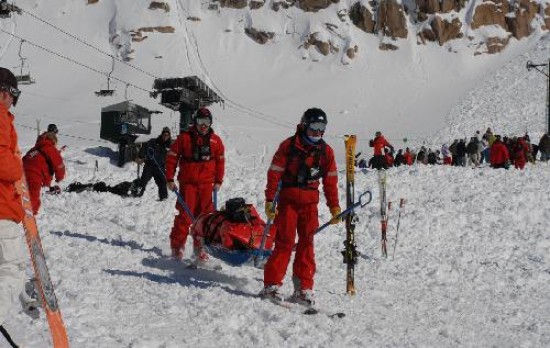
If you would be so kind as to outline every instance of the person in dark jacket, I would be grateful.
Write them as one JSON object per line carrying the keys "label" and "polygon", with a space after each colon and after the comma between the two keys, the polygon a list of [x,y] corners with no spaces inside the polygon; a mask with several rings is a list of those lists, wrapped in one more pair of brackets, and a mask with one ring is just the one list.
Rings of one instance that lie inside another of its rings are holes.
{"label": "person in dark jacket", "polygon": [[401,165],[405,165],[406,164],[402,149],[399,149],[396,156],[395,155],[394,166],[396,166],[397,167]]}
{"label": "person in dark jacket", "polygon": [[153,178],[158,188],[159,200],[164,200],[168,198],[167,186],[165,174],[165,159],[172,142],[170,130],[168,127],[164,127],[161,134],[156,138],[150,140],[143,145],[139,155],[138,162],[144,163],[144,166],[142,174],[138,184],[139,188],[138,196],[142,196],[149,181]]}
{"label": "person in dark jacket", "polygon": [[541,153],[540,160],[546,162],[550,159],[550,138],[549,133],[545,133],[541,138],[538,145],[538,149]]}
{"label": "person in dark jacket", "polygon": [[466,152],[467,154],[466,147],[466,143],[464,139],[460,139],[456,147],[456,165],[459,166],[465,166],[466,164]]}

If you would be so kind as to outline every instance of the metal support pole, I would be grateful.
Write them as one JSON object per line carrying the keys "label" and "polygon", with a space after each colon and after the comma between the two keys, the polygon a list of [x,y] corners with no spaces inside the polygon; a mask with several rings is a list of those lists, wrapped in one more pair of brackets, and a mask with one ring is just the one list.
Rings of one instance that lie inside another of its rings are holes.
{"label": "metal support pole", "polygon": [[[535,64],[530,61],[527,61],[526,66],[527,70],[530,71],[533,69],[537,70],[540,73],[546,76],[548,80],[547,93],[547,132],[550,133],[550,60],[549,58],[548,64]],[[547,71],[545,72],[543,67],[546,67]]]}
{"label": "metal support pole", "polygon": [[547,97],[547,133],[550,134],[550,59],[549,59],[547,71],[548,84],[547,89],[548,94]]}
{"label": "metal support pole", "polygon": [[180,134],[185,131],[188,130],[189,126],[192,122],[192,118],[194,113],[196,110],[195,108],[192,108],[183,103],[182,103],[179,108],[180,118],[179,128]]}

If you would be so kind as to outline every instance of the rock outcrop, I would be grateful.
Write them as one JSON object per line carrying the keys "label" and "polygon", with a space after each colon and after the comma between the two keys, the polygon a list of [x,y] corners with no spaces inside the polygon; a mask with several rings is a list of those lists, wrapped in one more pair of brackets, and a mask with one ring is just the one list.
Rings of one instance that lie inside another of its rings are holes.
{"label": "rock outcrop", "polygon": [[401,3],[397,2],[397,0],[383,0],[379,2],[377,21],[376,26],[384,36],[390,37],[394,40],[397,38],[406,38],[408,33],[407,24],[407,20],[405,16],[405,12]]}
{"label": "rock outcrop", "polygon": [[316,12],[322,9],[327,9],[330,5],[335,4],[340,2],[340,0],[297,0],[297,6],[304,11],[309,12]]}
{"label": "rock outcrop", "polygon": [[273,39],[275,37],[275,33],[263,31],[258,30],[254,28],[245,28],[245,33],[256,42],[260,44],[265,44],[269,41]]}
{"label": "rock outcrop", "polygon": [[356,2],[350,9],[349,13],[349,17],[354,25],[360,29],[367,33],[374,33],[375,27],[375,23],[373,15],[371,11],[360,2]]}
{"label": "rock outcrop", "polygon": [[248,0],[220,0],[220,4],[222,8],[223,7],[238,9],[244,9],[248,4]]}

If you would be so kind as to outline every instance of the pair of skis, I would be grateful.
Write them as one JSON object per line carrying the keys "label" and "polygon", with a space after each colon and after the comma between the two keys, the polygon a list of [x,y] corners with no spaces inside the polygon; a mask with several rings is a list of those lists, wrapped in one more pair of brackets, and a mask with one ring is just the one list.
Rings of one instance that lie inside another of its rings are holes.
{"label": "pair of skis", "polygon": [[357,221],[357,217],[353,209],[353,206],[355,202],[355,187],[354,189],[355,179],[354,175],[355,171],[355,149],[357,140],[356,135],[346,135],[344,138],[346,153],[346,210],[350,209],[345,218],[346,235],[346,239],[344,242],[344,250],[342,251],[343,261],[346,265],[346,292],[350,295],[355,295],[356,291],[354,283],[354,271],[357,260],[358,253],[356,248],[355,237],[355,226]]}
{"label": "pair of skis", "polygon": [[[380,194],[380,205],[381,227],[381,245],[382,255],[387,259],[387,237],[388,215],[387,211],[391,209],[391,202],[387,203],[387,196],[386,192],[387,184],[387,175],[386,171],[382,169],[378,171],[379,178]],[[396,258],[395,257],[395,253],[400,223],[401,213],[404,207],[405,199],[401,198],[400,200],[398,217],[396,230],[396,234],[394,246],[392,259]]]}

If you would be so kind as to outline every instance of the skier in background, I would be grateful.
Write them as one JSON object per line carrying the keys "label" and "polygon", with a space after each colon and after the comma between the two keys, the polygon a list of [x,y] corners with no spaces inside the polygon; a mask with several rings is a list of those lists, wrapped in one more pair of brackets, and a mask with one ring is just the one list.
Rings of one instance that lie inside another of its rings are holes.
{"label": "skier in background", "polygon": [[369,146],[374,148],[373,168],[378,169],[388,169],[388,165],[386,162],[386,158],[384,154],[384,149],[388,146],[393,154],[394,148],[385,138],[379,130],[375,134],[375,138],[370,140]]}
{"label": "skier in background", "polygon": [[[278,301],[285,301],[280,292],[295,243],[296,232],[299,236],[293,266],[293,276],[294,292],[290,299],[293,302],[308,305],[314,305],[314,276],[316,269],[314,250],[314,234],[319,225],[318,214],[319,192],[319,181],[322,180],[325,197],[332,216],[331,224],[335,224],[341,221],[335,217],[340,214],[337,183],[338,179],[333,149],[322,139],[327,123],[327,117],[323,109],[311,108],[304,113],[295,135],[282,142],[275,154],[267,174],[265,211],[268,218],[274,220],[277,230],[274,249],[264,268],[264,288],[259,295],[263,298]],[[279,199],[275,212],[273,202],[279,181],[282,185],[279,195]]]}
{"label": "skier in background", "polygon": [[45,132],[38,137],[35,146],[28,151],[23,158],[23,163],[28,185],[34,215],[38,214],[39,209],[41,205],[40,196],[41,187],[50,187],[49,192],[53,194],[59,194],[61,191],[58,185],[50,186],[54,175],[57,183],[63,180],[65,176],[65,168],[61,153],[57,146],[57,137],[58,129],[55,124],[50,124]]}
{"label": "skier in background", "polygon": [[[150,140],[142,146],[139,156],[136,162],[140,163],[144,163],[142,174],[138,184],[136,196],[141,197],[144,193],[148,183],[153,177],[158,189],[159,200],[162,201],[168,198],[168,195],[165,172],[165,159],[172,142],[170,130],[168,127],[164,127],[161,134],[156,138]],[[153,157],[150,159],[151,153],[152,152]]]}
{"label": "skier in background", "polygon": [[500,135],[497,135],[494,142],[490,149],[490,159],[491,167],[495,168],[495,169],[499,168],[503,168],[508,169],[509,163],[509,152],[505,144],[501,140]]}
{"label": "skier in background", "polygon": [[[195,218],[201,214],[210,212],[214,210],[212,199],[213,191],[218,191],[222,184],[225,171],[224,146],[222,140],[211,128],[212,120],[212,113],[206,108],[199,108],[193,120],[193,126],[178,136],[168,152],[166,159],[166,176],[168,189],[172,191],[176,189],[174,181],[175,173],[179,163],[178,181],[179,185],[179,193]],[[189,228],[193,221],[178,201],[176,207],[179,213],[175,218],[170,237],[170,241],[173,257],[178,260],[183,260],[185,244],[189,233]],[[206,263],[209,259],[199,240],[194,239],[193,243],[194,249],[194,263]]]}
{"label": "skier in background", "polygon": [[549,133],[545,133],[541,138],[539,141],[538,148],[541,154],[540,159],[542,161],[547,162],[550,158],[550,138]]}
{"label": "skier in background", "polygon": [[17,134],[13,123],[14,115],[10,113],[9,109],[17,104],[20,93],[16,78],[8,69],[0,68],[0,326],[5,322],[9,310],[22,291],[24,286],[26,262],[24,255],[23,236],[24,236],[21,224],[24,214],[22,202],[20,183],[23,173],[23,167],[17,143]]}

